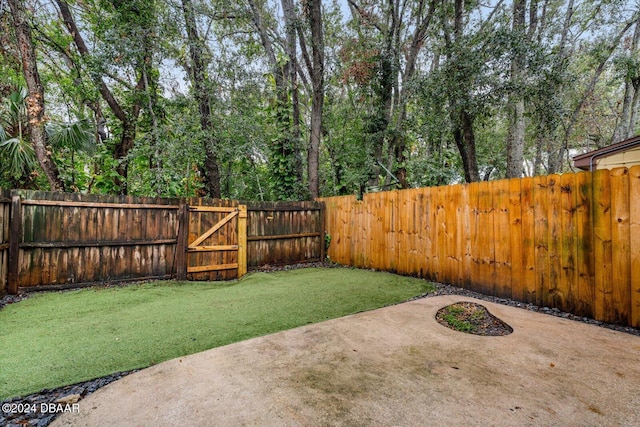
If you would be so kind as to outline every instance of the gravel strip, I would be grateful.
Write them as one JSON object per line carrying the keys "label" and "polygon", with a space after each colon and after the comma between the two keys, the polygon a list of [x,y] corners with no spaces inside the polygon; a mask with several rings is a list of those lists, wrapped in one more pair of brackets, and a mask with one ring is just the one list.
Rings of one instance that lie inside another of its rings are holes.
{"label": "gravel strip", "polygon": [[[112,382],[138,370],[121,372],[77,384],[51,389],[44,389],[39,392],[26,396],[2,400],[3,409],[0,413],[0,426],[17,427],[32,426],[43,427],[47,426],[56,418],[59,413],[42,412],[40,408],[48,408],[50,403],[55,403],[61,399],[65,402],[70,396],[77,395],[81,399]],[[487,296],[468,290],[445,284],[433,283],[436,291],[416,296],[410,300],[414,300],[443,295],[458,295],[510,306],[590,324],[633,335],[640,336],[640,329],[605,323],[600,321],[563,312],[556,308],[541,307],[508,299]],[[262,272],[283,271],[301,268],[319,267],[330,268],[350,268],[331,263],[308,263],[281,267],[265,266],[255,270]],[[13,296],[6,296],[0,299],[0,310],[6,305],[16,303],[28,297],[28,292]],[[10,411],[4,411],[6,404],[9,404]]]}

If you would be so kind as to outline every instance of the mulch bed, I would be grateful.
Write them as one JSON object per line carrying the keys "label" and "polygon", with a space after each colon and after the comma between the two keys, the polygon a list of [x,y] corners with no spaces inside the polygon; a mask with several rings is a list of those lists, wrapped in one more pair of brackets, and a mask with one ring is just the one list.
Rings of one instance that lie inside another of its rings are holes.
{"label": "mulch bed", "polygon": [[513,330],[510,326],[500,319],[493,315],[482,305],[471,302],[459,302],[439,309],[436,315],[436,319],[441,325],[458,331],[476,335],[489,336],[503,336],[511,334]]}

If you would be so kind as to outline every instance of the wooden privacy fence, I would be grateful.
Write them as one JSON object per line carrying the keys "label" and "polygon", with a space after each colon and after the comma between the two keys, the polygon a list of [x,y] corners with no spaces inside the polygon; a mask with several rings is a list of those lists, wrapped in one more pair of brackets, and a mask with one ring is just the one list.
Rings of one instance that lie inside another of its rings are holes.
{"label": "wooden privacy fence", "polygon": [[368,194],[359,202],[352,196],[323,198],[326,205],[326,228],[332,239],[328,254],[333,261],[358,267],[373,268],[418,276],[471,289],[482,293],[550,307],[603,321],[640,327],[640,166],[631,168],[565,174]]}
{"label": "wooden privacy fence", "polygon": [[10,192],[5,190],[0,190],[0,295],[2,294],[2,290],[6,289],[8,276],[9,248],[9,237],[10,215],[9,217],[11,203]]}
{"label": "wooden privacy fence", "polygon": [[12,195],[8,292],[15,293],[19,287],[28,288],[85,283],[148,279],[153,278],[171,278],[176,272],[176,249],[179,201],[128,197],[35,192],[31,191],[13,191]]}
{"label": "wooden privacy fence", "polygon": [[36,290],[71,287],[98,283],[178,277],[194,280],[225,280],[241,277],[247,269],[269,264],[285,264],[317,260],[325,257],[322,220],[323,204],[316,202],[284,203],[248,203],[249,207],[239,201],[192,198],[184,200],[39,192],[20,190],[0,191],[0,293],[16,293],[19,288]]}
{"label": "wooden privacy fence", "polygon": [[248,214],[247,244],[248,248],[248,268],[256,268],[266,265],[279,265],[303,262],[314,262],[324,260],[325,256],[323,204],[318,202],[246,202]]}

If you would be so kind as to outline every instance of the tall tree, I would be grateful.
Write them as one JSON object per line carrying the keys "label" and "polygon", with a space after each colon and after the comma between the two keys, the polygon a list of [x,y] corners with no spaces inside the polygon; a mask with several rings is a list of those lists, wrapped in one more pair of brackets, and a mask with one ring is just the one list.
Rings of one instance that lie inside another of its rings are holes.
{"label": "tall tree", "polygon": [[480,180],[476,149],[476,142],[474,124],[476,116],[472,106],[471,87],[476,74],[478,63],[474,59],[469,44],[465,39],[464,30],[465,13],[464,0],[454,0],[453,21],[453,30],[451,31],[449,19],[446,15],[443,19],[443,31],[445,42],[447,69],[451,72],[449,76],[453,84],[459,86],[458,90],[449,93],[449,113],[451,118],[452,134],[462,160],[465,178],[465,182],[474,182]]}
{"label": "tall tree", "polygon": [[527,44],[525,27],[526,5],[526,0],[514,0],[512,25],[513,37],[512,57],[510,70],[511,90],[509,94],[508,110],[509,124],[507,143],[507,156],[506,175],[510,178],[517,178],[522,176],[523,168],[525,137],[525,107],[523,77],[525,66],[525,52]]}
{"label": "tall tree", "polygon": [[22,0],[8,0],[13,20],[22,63],[22,68],[28,91],[26,98],[27,112],[29,118],[30,140],[40,166],[46,175],[51,191],[63,191],[64,187],[59,175],[58,168],[52,159],[50,149],[47,145],[45,125],[46,124],[44,90],[38,69],[35,49],[31,33],[31,28],[28,21],[24,5]]}
{"label": "tall tree", "polygon": [[308,171],[309,187],[312,199],[319,196],[319,178],[318,174],[319,162],[319,151],[322,134],[322,122],[324,95],[324,43],[321,0],[307,0],[305,6],[305,11],[311,32],[312,54],[313,59],[310,72],[313,91],[312,101],[311,124],[311,128],[308,155]]}
{"label": "tall tree", "polygon": [[258,35],[265,52],[275,84],[275,115],[279,130],[279,136],[271,142],[269,165],[271,171],[273,190],[280,199],[298,199],[303,198],[303,175],[299,133],[299,118],[296,76],[297,76],[295,34],[295,20],[293,4],[291,0],[282,0],[286,34],[285,48],[286,56],[283,60],[278,57],[272,41],[272,35],[275,31],[267,25],[264,19],[264,15],[268,15],[264,8],[263,2],[259,0],[247,0],[249,5],[252,23]]}
{"label": "tall tree", "polygon": [[204,177],[205,190],[210,197],[217,198],[221,197],[219,164],[217,152],[218,148],[211,116],[211,106],[210,101],[212,86],[207,71],[207,62],[204,56],[204,44],[198,32],[193,4],[191,0],[182,0],[182,6],[185,22],[190,59],[189,76],[191,81],[193,92],[198,104],[205,156],[204,166],[201,171]]}
{"label": "tall tree", "polygon": [[[378,43],[376,47],[378,64],[375,76],[375,92],[378,97],[378,112],[371,116],[370,127],[375,146],[373,150],[376,164],[388,163],[392,167],[395,179],[405,188],[409,186],[406,173],[407,147],[406,128],[407,106],[415,91],[414,79],[419,63],[419,56],[427,43],[432,21],[438,2],[434,0],[420,0],[414,3],[393,0],[386,2],[370,2],[349,0],[349,5],[356,20],[365,28],[359,33],[360,37],[370,37],[370,31],[364,31],[368,28],[377,35]],[[382,158],[385,145],[392,157],[389,162]]]}
{"label": "tall tree", "polygon": [[[148,73],[147,67],[151,67],[153,50],[149,40],[153,33],[150,28],[143,28],[140,32],[142,36],[140,40],[129,40],[129,42],[139,43],[134,50],[136,56],[133,60],[133,67],[136,73],[136,82],[134,86],[126,85],[126,91],[133,99],[128,106],[126,100],[118,100],[113,92],[105,82],[105,72],[94,65],[90,72],[101,96],[121,126],[120,139],[113,149],[113,157],[118,163],[117,167],[118,177],[116,184],[121,194],[127,194],[128,155],[133,148],[135,143],[137,128],[137,122],[143,106],[144,98],[139,95],[145,91],[145,77]],[[63,21],[79,53],[87,63],[91,64],[93,55],[89,49],[71,11],[68,2],[63,0],[56,0]],[[148,20],[141,15],[152,14],[153,10],[144,9],[144,4],[136,2],[119,2],[114,0],[113,5],[116,18],[111,22],[119,22],[123,24],[134,24],[138,22],[142,25],[148,24]],[[118,80],[117,76],[110,75],[111,79]]]}

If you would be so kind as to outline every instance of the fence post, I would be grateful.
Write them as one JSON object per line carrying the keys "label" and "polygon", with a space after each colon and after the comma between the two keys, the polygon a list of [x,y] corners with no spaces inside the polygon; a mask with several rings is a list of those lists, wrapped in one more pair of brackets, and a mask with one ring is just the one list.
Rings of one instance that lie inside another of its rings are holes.
{"label": "fence post", "polygon": [[320,252],[321,256],[320,263],[324,262],[326,259],[326,244],[325,235],[326,231],[325,218],[325,202],[315,202],[320,204],[320,216],[319,220],[320,226]]}
{"label": "fence post", "polygon": [[22,220],[21,197],[20,195],[13,195],[11,200],[10,221],[9,244],[9,253],[8,260],[9,264],[8,269],[8,293],[14,295],[18,293],[18,281],[19,259],[19,245],[22,238]]}
{"label": "fence post", "polygon": [[188,237],[188,226],[189,222],[188,218],[189,208],[188,204],[181,204],[178,213],[178,231],[176,249],[176,278],[179,280],[186,280],[187,265],[187,260],[186,256]]}
{"label": "fence post", "polygon": [[247,271],[247,205],[239,205],[238,226],[238,279],[245,275]]}

